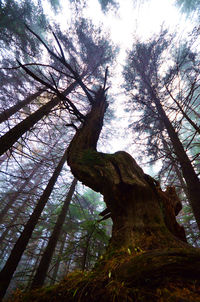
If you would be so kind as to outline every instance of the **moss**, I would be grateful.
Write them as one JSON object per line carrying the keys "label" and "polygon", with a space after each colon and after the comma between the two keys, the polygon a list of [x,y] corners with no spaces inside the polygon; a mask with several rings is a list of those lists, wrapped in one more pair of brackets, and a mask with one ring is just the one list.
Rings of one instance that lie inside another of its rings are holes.
{"label": "moss", "polygon": [[102,155],[101,157],[101,153],[97,152],[96,151],[91,149],[88,149],[81,152],[81,156],[79,158],[78,163],[84,165],[89,166],[100,165],[104,165],[104,159]]}
{"label": "moss", "polygon": [[[87,273],[78,271],[72,273],[66,276],[59,284],[52,286],[43,288],[24,294],[18,290],[9,301],[16,302],[61,302],[86,302],[90,301],[97,302],[129,301],[140,302],[170,302],[185,301],[196,302],[200,301],[200,290],[199,271],[195,269],[200,260],[200,256],[199,252],[193,249],[166,249],[165,251],[159,250],[148,252],[144,252],[138,247],[129,247],[131,248],[115,251],[113,248],[100,258],[98,263],[92,271]],[[183,263],[189,268],[191,275],[187,275]],[[168,273],[173,266],[172,274]],[[192,273],[196,270],[196,274]],[[139,279],[135,278],[139,276]]]}

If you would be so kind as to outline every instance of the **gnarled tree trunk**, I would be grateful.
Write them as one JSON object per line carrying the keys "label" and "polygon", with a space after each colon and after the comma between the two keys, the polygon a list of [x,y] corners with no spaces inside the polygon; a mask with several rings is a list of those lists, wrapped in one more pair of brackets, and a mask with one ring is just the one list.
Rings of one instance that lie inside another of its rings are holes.
{"label": "gnarled tree trunk", "polygon": [[[118,248],[125,247],[139,247],[146,250],[165,247],[169,245],[171,247],[182,247],[186,245],[175,237],[169,230],[171,224],[175,222],[169,222],[168,228],[165,220],[171,220],[165,217],[169,214],[163,215],[162,208],[165,208],[166,200],[170,199],[167,193],[162,192],[160,188],[157,188],[152,178],[144,173],[133,158],[127,152],[121,151],[111,154],[105,154],[96,151],[96,145],[103,123],[103,118],[107,105],[103,89],[99,89],[96,95],[95,103],[86,118],[84,125],[77,132],[68,149],[68,163],[71,168],[73,174],[86,185],[103,194],[106,205],[113,221],[112,239],[110,245]],[[176,233],[175,228],[180,229],[178,224],[170,229]]]}

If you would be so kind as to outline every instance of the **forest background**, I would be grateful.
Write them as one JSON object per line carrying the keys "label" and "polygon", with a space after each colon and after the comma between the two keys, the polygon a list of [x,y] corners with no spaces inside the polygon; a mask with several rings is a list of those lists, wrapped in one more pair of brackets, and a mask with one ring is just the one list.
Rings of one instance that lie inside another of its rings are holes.
{"label": "forest background", "polygon": [[[100,221],[99,213],[103,211],[104,205],[101,195],[75,181],[65,161],[66,155],[65,151],[83,118],[79,113],[85,114],[90,108],[80,87],[81,80],[93,91],[103,80],[108,65],[108,95],[109,109],[106,114],[104,126],[98,146],[99,151],[111,153],[120,150],[128,151],[146,172],[160,182],[161,188],[174,185],[184,206],[178,218],[186,231],[188,243],[196,247],[200,246],[199,229],[200,214],[188,193],[188,182],[177,149],[176,142],[172,140],[164,121],[160,119],[153,102],[148,102],[152,97],[148,87],[153,87],[173,128],[176,132],[197,179],[200,171],[199,154],[199,116],[199,47],[198,43],[199,29],[198,25],[200,6],[198,1],[162,1],[166,4],[168,20],[164,15],[165,7],[160,7],[157,1],[101,1],[97,2],[71,1],[12,1],[0,1],[1,100],[0,125],[1,132],[0,217],[1,271],[8,263],[10,255],[15,254],[16,243],[20,248],[18,259],[10,272],[8,294],[16,288],[31,288],[37,278],[41,284],[53,284],[61,279],[69,272],[75,270],[90,270],[104,251],[110,237],[112,225],[111,219]],[[46,45],[57,55],[60,50],[60,42],[67,61],[81,78],[66,72],[54,55],[49,55]],[[59,99],[56,94],[58,90],[63,92],[68,99]],[[29,75],[32,71],[43,83]]]}

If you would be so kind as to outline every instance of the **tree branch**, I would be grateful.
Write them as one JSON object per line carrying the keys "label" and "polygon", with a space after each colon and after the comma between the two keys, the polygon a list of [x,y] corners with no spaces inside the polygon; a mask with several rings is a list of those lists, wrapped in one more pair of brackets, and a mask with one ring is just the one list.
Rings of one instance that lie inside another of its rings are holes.
{"label": "tree branch", "polygon": [[81,87],[85,93],[91,105],[92,103],[93,105],[94,101],[92,97],[88,91],[88,89],[84,83],[82,81],[78,73],[74,71],[72,67],[66,61],[64,57],[64,54],[59,41],[58,42],[58,38],[53,34],[57,42],[61,52],[62,57],[61,58],[54,53],[46,44],[40,37],[39,35],[38,35],[33,31],[25,24],[26,28],[40,41],[51,55],[59,61],[73,74],[75,79]]}
{"label": "tree branch", "polygon": [[36,80],[44,85],[56,93],[58,97],[62,100],[67,102],[72,108],[74,113],[78,119],[82,122],[85,118],[85,116],[80,112],[79,111],[71,101],[61,93],[60,93],[58,89],[53,87],[53,86],[43,80],[36,75],[26,67],[23,65],[17,60],[17,61],[21,68],[23,68],[26,72],[28,74]]}

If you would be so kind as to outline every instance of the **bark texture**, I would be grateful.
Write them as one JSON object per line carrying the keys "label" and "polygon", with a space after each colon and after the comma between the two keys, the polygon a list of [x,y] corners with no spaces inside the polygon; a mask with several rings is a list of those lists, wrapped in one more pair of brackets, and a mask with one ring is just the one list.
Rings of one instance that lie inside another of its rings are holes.
{"label": "bark texture", "polygon": [[[172,247],[183,247],[184,243],[176,238],[176,236],[183,240],[184,234],[179,237],[180,227],[175,221],[175,206],[170,202],[170,195],[166,192],[162,192],[156,185],[150,176],[146,175],[133,158],[128,153],[121,151],[111,154],[106,154],[96,151],[96,145],[103,123],[103,118],[107,105],[104,91],[100,88],[96,95],[95,102],[82,127],[77,132],[68,149],[68,162],[74,175],[86,185],[103,194],[106,205],[113,221],[113,226],[112,237],[110,245],[119,248],[132,246],[147,250],[156,248],[163,248],[168,244]],[[168,211],[166,207],[169,203],[174,212],[168,215]]]}
{"label": "bark texture", "polygon": [[[102,216],[111,216],[113,223],[112,235],[108,249],[92,272],[94,281],[85,281],[80,287],[80,295],[68,297],[69,301],[88,301],[87,299],[94,301],[108,301],[112,301],[108,289],[113,283],[115,296],[121,301],[127,301],[127,296],[135,301],[187,301],[182,298],[194,295],[191,301],[200,301],[197,297],[200,289],[199,279],[200,251],[189,246],[186,242],[184,229],[177,223],[175,217],[182,207],[173,187],[169,187],[164,193],[158,184],[138,166],[136,162],[128,153],[121,151],[111,154],[104,154],[96,150],[97,141],[103,124],[103,116],[107,107],[104,91],[100,88],[96,95],[94,104],[83,125],[77,132],[68,149],[68,163],[74,175],[87,186],[102,194],[107,207]],[[119,288],[126,291],[126,299],[121,296]],[[185,288],[189,295],[180,294],[181,288]],[[163,298],[168,291],[169,300]],[[191,287],[193,283],[197,284],[195,288]],[[89,295],[86,300],[83,293]],[[66,286],[71,286],[70,279]],[[100,288],[105,288],[98,294]],[[127,286],[124,290],[124,281]]]}

